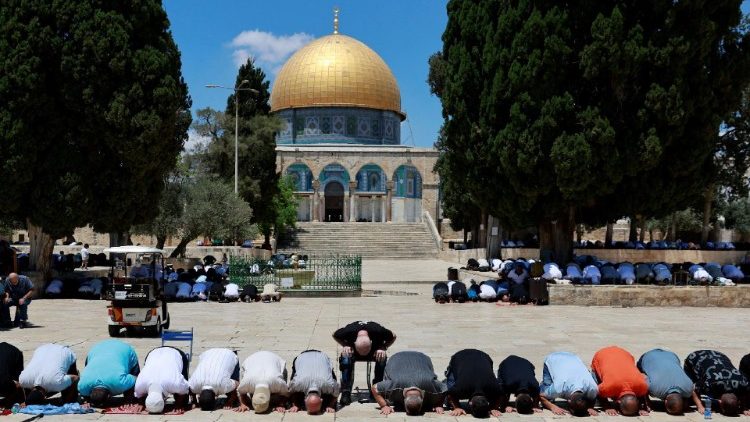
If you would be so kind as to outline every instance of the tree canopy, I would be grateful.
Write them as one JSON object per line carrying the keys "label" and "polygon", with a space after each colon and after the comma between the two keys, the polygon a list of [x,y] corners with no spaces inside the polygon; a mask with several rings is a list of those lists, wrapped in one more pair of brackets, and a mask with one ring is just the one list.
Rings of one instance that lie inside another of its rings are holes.
{"label": "tree canopy", "polygon": [[[123,230],[154,217],[166,174],[172,169],[183,146],[191,119],[189,111],[191,103],[181,73],[180,54],[169,30],[169,21],[159,0],[116,2],[100,0],[76,2],[33,0],[11,0],[3,3],[0,13],[0,59],[3,71],[0,76],[0,178],[3,182],[4,205],[0,211],[26,221],[52,239],[73,233],[74,228],[90,224],[99,232]],[[52,251],[36,251],[43,257]],[[32,258],[36,246],[32,238]],[[44,249],[52,247],[48,239]]]}
{"label": "tree canopy", "polygon": [[443,50],[435,61],[445,69],[432,79],[444,85],[439,91],[445,119],[444,152],[454,171],[440,173],[441,178],[456,178],[479,207],[496,216],[507,227],[539,226],[541,248],[556,250],[558,260],[569,256],[574,223],[602,223],[624,215],[663,215],[685,207],[685,202],[701,194],[707,181],[703,168],[712,153],[722,119],[739,105],[742,89],[750,81],[748,45],[750,36],[741,29],[741,0],[660,2],[628,1],[599,2],[577,1],[572,2],[483,0],[471,2],[453,0],[448,3],[448,23],[443,36]]}

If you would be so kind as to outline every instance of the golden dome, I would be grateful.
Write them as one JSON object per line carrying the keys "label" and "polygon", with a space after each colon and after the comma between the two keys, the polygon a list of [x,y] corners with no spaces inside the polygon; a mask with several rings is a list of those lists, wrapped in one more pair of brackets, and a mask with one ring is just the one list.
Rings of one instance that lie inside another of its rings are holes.
{"label": "golden dome", "polygon": [[400,93],[396,80],[387,64],[375,52],[360,41],[344,35],[332,34],[313,41],[293,54],[284,65],[275,80],[271,95],[271,110],[276,111],[290,108],[309,107],[358,107],[392,111],[404,118],[401,108]]}

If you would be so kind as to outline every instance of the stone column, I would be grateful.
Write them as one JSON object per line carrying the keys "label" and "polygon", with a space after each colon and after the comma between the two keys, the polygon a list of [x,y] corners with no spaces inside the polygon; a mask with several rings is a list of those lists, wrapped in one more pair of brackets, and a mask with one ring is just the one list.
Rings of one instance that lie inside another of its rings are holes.
{"label": "stone column", "polygon": [[350,198],[350,191],[346,190],[344,193],[343,206],[343,222],[349,222],[350,208],[349,204]]}
{"label": "stone column", "polygon": [[382,196],[380,196],[381,208],[380,213],[381,211],[381,221],[386,221],[386,209],[385,198]]}
{"label": "stone column", "polygon": [[386,183],[386,189],[387,193],[386,198],[386,222],[392,222],[392,192],[394,188],[395,184],[393,180],[391,180]]}
{"label": "stone column", "polygon": [[358,218],[355,197],[356,199],[356,191],[357,181],[349,181],[349,202],[350,200],[349,207],[349,222],[356,222]]}
{"label": "stone column", "polygon": [[317,222],[320,221],[320,215],[319,211],[318,200],[320,183],[317,179],[312,182],[313,192],[311,199],[312,207],[312,215],[311,217],[313,222]]}
{"label": "stone column", "polygon": [[313,203],[314,201],[314,194],[308,196],[309,217],[309,221],[313,221],[314,209]]}

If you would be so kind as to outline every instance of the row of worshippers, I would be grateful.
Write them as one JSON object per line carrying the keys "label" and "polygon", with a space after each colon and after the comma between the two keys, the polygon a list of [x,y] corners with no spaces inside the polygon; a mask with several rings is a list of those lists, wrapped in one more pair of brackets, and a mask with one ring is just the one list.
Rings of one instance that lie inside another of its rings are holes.
{"label": "row of worshippers", "polygon": [[[520,258],[504,260],[494,259],[490,262],[483,259],[476,260],[481,270],[487,268],[498,273],[501,278],[517,277],[512,272],[528,277],[540,277],[550,282],[578,284],[622,284],[629,285],[637,283],[642,284],[667,284],[680,281],[672,276],[677,273],[684,274],[680,283],[697,284],[732,285],[748,281],[741,265],[727,264],[722,265],[714,262],[696,264],[691,262],[676,264],[669,264],[664,262],[650,263],[636,263],[624,262],[615,264],[592,256],[584,255],[575,257],[573,261],[564,266],[551,262],[543,264],[537,261]],[[519,266],[524,269],[521,271],[516,271]]]}
{"label": "row of worshippers", "polygon": [[[397,352],[384,362],[382,378],[373,384],[371,392],[383,415],[399,410],[413,416],[430,411],[443,413],[446,406],[454,416],[470,413],[476,417],[499,416],[501,412],[536,413],[544,407],[556,414],[597,415],[596,400],[607,415],[647,415],[650,411],[650,396],[662,401],[667,413],[680,416],[694,404],[698,412],[704,413],[703,395],[713,402],[711,406],[729,417],[743,412],[748,415],[750,355],[743,357],[738,370],[726,355],[712,350],[699,350],[688,355],[682,364],[675,353],[662,349],[654,349],[643,354],[637,362],[628,351],[611,345],[594,353],[590,370],[577,355],[567,352],[555,352],[545,357],[541,383],[537,380],[534,365],[525,358],[513,355],[507,357],[495,368],[491,357],[480,350],[464,349],[451,356],[444,382],[439,382],[430,357],[418,351]],[[28,366],[24,369],[22,352],[7,343],[0,343],[0,393],[7,405],[17,402],[40,404],[59,391],[63,402],[76,401],[79,393],[95,407],[108,407],[112,397],[121,394],[139,411],[145,408],[150,413],[163,413],[168,396],[174,396],[175,412],[192,408],[191,401],[205,411],[216,410],[218,396],[226,396],[225,406],[241,412],[253,409],[256,413],[306,410],[310,414],[336,411],[336,401],[342,387],[338,382],[332,361],[321,351],[307,349],[294,359],[289,376],[285,360],[271,351],[255,352],[240,363],[236,353],[228,349],[214,348],[201,353],[195,372],[188,377],[188,358],[182,351],[168,346],[158,347],[149,352],[141,369],[133,347],[118,340],[106,340],[90,349],[83,372],[78,376],[75,354],[68,347],[48,343],[37,348]]]}
{"label": "row of worshippers", "polygon": [[668,241],[662,240],[645,242],[637,241],[633,242],[629,241],[613,241],[608,246],[605,242],[585,240],[574,243],[574,248],[581,249],[633,249],[642,250],[646,249],[663,250],[731,250],[742,249],[747,250],[749,245],[746,241],[738,244],[723,241],[717,242],[708,241],[704,243],[686,242],[679,239],[675,241]]}
{"label": "row of worshippers", "polygon": [[478,283],[471,278],[464,281],[453,280],[446,282],[439,282],[433,285],[433,299],[438,303],[463,303],[468,301],[475,302],[502,302],[508,304],[547,304],[548,300],[547,290],[543,288],[537,288],[539,283],[534,280],[529,280],[528,276],[514,272],[514,276],[504,280],[489,279]]}
{"label": "row of worshippers", "polygon": [[49,282],[45,288],[45,297],[48,298],[74,297],[84,299],[97,299],[101,298],[102,290],[105,284],[104,280],[100,278],[80,278],[65,280],[58,278],[54,278]]}

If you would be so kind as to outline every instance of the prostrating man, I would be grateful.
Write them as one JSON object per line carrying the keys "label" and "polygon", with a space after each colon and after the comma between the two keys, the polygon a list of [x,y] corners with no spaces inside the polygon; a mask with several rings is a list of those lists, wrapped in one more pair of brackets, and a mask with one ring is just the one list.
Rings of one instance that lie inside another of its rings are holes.
{"label": "prostrating man", "polygon": [[307,350],[298,355],[293,362],[291,379],[289,383],[289,388],[291,405],[289,412],[295,413],[300,409],[305,409],[309,415],[321,414],[325,406],[325,412],[332,413],[336,411],[336,402],[339,392],[339,384],[336,378],[331,360],[322,352],[315,350]]}
{"label": "prostrating man", "polygon": [[10,307],[16,306],[16,311],[13,325],[20,328],[25,328],[28,321],[28,315],[27,308],[31,301],[31,298],[35,291],[33,284],[27,276],[14,273],[10,273],[3,284],[4,296],[0,294],[0,323],[7,326],[10,321]]}
{"label": "prostrating man", "polygon": [[452,407],[451,415],[456,416],[467,414],[465,410],[460,406],[460,400],[468,399],[469,411],[473,416],[483,418],[489,415],[500,416],[499,408],[502,398],[502,388],[494,373],[493,362],[489,355],[476,349],[463,349],[452,356],[446,371],[447,383],[447,401]]}
{"label": "prostrating man", "polygon": [[750,353],[742,357],[740,361],[739,369],[742,374],[749,380],[750,380]]}
{"label": "prostrating man", "polygon": [[395,342],[396,337],[392,332],[376,322],[368,321],[355,321],[336,331],[333,335],[334,340],[343,347],[339,360],[341,375],[341,405],[345,406],[351,403],[351,391],[353,386],[355,361],[375,361],[374,377],[371,383],[376,384],[382,380],[387,359],[386,350]]}
{"label": "prostrating man", "polygon": [[110,339],[98,343],[92,347],[87,356],[85,367],[82,372],[78,385],[79,393],[95,407],[104,408],[112,397],[123,394],[127,402],[132,402],[134,398],[133,391],[137,376],[140,371],[138,360],[135,350],[129,345],[116,339]]}
{"label": "prostrating man", "polygon": [[[557,415],[562,415],[568,413],[581,416],[586,414],[597,416],[597,411],[593,409],[598,393],[597,384],[588,369],[579,357],[569,352],[555,352],[545,357],[542,383],[540,387],[540,400],[542,405]],[[568,403],[569,412],[554,404],[554,400],[558,398],[565,399]]]}
{"label": "prostrating man", "polygon": [[611,407],[608,399],[612,399],[619,408],[621,414],[625,416],[648,415],[646,408],[648,397],[648,384],[643,374],[638,370],[633,356],[625,350],[616,346],[611,346],[599,350],[594,356],[592,362],[592,371],[599,382],[598,389],[600,402],[608,415],[613,416],[618,414],[617,410]]}
{"label": "prostrating man", "polygon": [[510,282],[509,285],[510,301],[516,303],[525,304],[529,302],[528,281],[529,277],[529,273],[522,262],[518,261],[514,263],[514,270],[508,273],[507,277]]}
{"label": "prostrating man", "polygon": [[237,389],[239,382],[239,361],[235,352],[224,348],[211,348],[200,355],[198,365],[188,382],[194,403],[198,395],[197,402],[202,410],[211,411],[215,409],[217,396],[223,395],[227,396],[226,407],[233,407],[237,397]]}
{"label": "prostrating man", "polygon": [[694,388],[694,383],[687,375],[681,366],[679,357],[673,352],[657,348],[644,353],[637,362],[637,368],[646,375],[649,386],[649,395],[664,401],[666,412],[672,415],[681,415],[689,403],[685,400],[692,399],[696,406],[701,406],[701,401]]}
{"label": "prostrating man", "polygon": [[[727,356],[720,352],[712,350],[698,350],[688,355],[684,362],[684,369],[689,378],[695,383],[696,392],[700,395],[706,395],[718,403],[717,409],[726,416],[735,416],[744,410],[748,404],[748,393],[750,389],[750,384],[747,378],[735,367]],[[701,414],[704,410],[703,405],[699,403],[698,410]],[[745,415],[750,415],[749,411],[745,411]]]}
{"label": "prostrating man", "polygon": [[284,413],[288,395],[286,362],[276,354],[268,351],[257,351],[244,360],[242,364],[242,377],[238,389],[240,405],[235,411],[242,412],[249,410],[251,403],[255,413],[265,413],[269,408]]}
{"label": "prostrating man", "polygon": [[146,410],[152,414],[158,414],[163,412],[166,398],[170,395],[174,395],[175,411],[187,410],[190,387],[187,380],[188,376],[189,362],[185,353],[173,347],[163,346],[152,349],[146,357],[143,369],[137,378],[135,385],[135,397],[141,400],[141,404],[145,404]]}
{"label": "prostrating man", "polygon": [[535,376],[535,366],[528,360],[515,355],[510,355],[499,364],[497,375],[498,379],[502,387],[502,400],[499,408],[511,413],[514,409],[508,405],[511,393],[515,396],[515,410],[520,414],[531,414],[537,411],[542,411],[539,408],[539,399],[540,389],[539,384]]}
{"label": "prostrating man", "polygon": [[379,405],[381,414],[391,414],[394,410],[403,411],[410,415],[417,415],[423,412],[423,409],[442,414],[445,389],[445,385],[437,380],[431,359],[425,354],[415,351],[404,351],[393,354],[386,364],[383,381],[372,386],[372,394]]}
{"label": "prostrating man", "polygon": [[23,354],[18,348],[6,342],[0,342],[0,408],[10,408],[16,403],[22,403],[25,401],[24,392],[19,382],[19,378],[24,368]]}
{"label": "prostrating man", "polygon": [[27,405],[44,404],[48,397],[60,392],[62,403],[69,403],[76,402],[78,397],[77,384],[79,377],[76,365],[76,357],[70,347],[49,343],[40,346],[35,350],[31,360],[28,365],[20,375],[19,381],[22,387],[27,390],[26,401]]}
{"label": "prostrating man", "polygon": [[449,285],[444,282],[437,282],[433,287],[433,298],[436,303],[441,303],[441,304],[445,303],[449,301]]}

